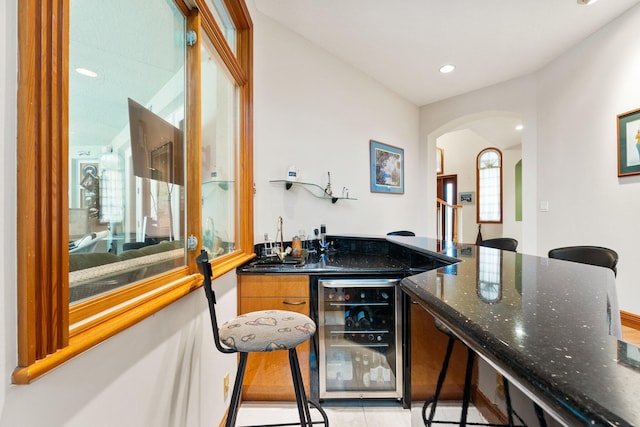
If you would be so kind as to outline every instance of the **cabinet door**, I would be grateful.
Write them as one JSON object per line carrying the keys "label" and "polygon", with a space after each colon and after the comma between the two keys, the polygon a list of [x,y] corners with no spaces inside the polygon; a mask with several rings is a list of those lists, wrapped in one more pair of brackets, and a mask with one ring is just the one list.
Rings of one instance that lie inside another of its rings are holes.
{"label": "cabinet door", "polygon": [[[448,341],[448,336],[436,328],[434,318],[417,304],[411,303],[411,397],[413,401],[425,400],[434,394],[438,378],[445,355]],[[456,341],[448,369],[448,373],[441,394],[441,398],[447,400],[461,400],[463,395],[464,377],[467,355],[466,347],[460,342]],[[478,384],[474,376],[473,384]]]}
{"label": "cabinet door", "polygon": [[[308,276],[239,276],[240,291],[239,314],[261,310],[277,309],[291,311],[309,315],[309,285]],[[294,401],[295,397],[288,356],[288,351],[269,352],[249,354],[242,395],[243,400],[264,401]],[[306,391],[309,392],[309,369],[310,345],[308,340],[296,348]]]}

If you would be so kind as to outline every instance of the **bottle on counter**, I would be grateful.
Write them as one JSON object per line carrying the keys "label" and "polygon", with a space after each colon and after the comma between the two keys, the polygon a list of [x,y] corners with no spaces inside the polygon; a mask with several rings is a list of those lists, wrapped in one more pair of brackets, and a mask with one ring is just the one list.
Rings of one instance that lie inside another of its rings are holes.
{"label": "bottle on counter", "polygon": [[322,253],[327,249],[326,234],[326,226],[325,224],[321,224],[320,229],[319,243],[318,241],[320,253],[321,252]]}
{"label": "bottle on counter", "polygon": [[299,236],[294,236],[292,239],[292,255],[296,256],[300,256],[302,253],[302,247],[301,240]]}

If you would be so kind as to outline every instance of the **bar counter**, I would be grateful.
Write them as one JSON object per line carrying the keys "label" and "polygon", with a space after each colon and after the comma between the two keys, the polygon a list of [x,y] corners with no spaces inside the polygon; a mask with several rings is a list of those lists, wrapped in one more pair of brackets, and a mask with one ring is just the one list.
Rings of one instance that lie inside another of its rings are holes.
{"label": "bar counter", "polygon": [[481,247],[474,245],[452,244],[441,246],[442,242],[426,238],[393,236],[389,241],[424,254],[437,254],[458,259],[457,263],[405,278],[401,284],[403,291],[432,315],[447,325],[456,336],[556,419],[567,426],[587,425],[610,426],[640,426],[640,348],[617,339],[621,336],[614,273],[604,268]]}

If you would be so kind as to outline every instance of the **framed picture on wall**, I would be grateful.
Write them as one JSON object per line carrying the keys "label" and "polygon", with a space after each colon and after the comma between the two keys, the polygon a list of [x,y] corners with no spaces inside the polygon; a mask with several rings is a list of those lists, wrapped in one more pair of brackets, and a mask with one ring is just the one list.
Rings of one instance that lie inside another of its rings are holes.
{"label": "framed picture on wall", "polygon": [[400,194],[404,194],[404,150],[400,148],[387,145],[370,139],[370,170],[371,192],[376,192]]}
{"label": "framed picture on wall", "polygon": [[462,205],[473,205],[475,202],[475,192],[460,192],[459,195],[459,203]]}
{"label": "framed picture on wall", "polygon": [[618,162],[618,176],[640,175],[640,109],[638,109],[621,114],[617,116],[617,140]]}

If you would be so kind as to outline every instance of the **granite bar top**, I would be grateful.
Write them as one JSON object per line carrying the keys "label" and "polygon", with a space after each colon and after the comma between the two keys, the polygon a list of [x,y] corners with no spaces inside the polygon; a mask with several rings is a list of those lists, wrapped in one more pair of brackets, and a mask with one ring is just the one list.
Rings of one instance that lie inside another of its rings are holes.
{"label": "granite bar top", "polygon": [[458,337],[560,421],[568,425],[640,426],[640,348],[618,340],[620,329],[614,273],[604,268],[469,245],[451,244],[444,246],[436,240],[410,237],[389,237],[389,241],[422,253],[435,253],[458,259],[457,263],[402,279],[401,288],[430,313],[445,323]]}
{"label": "granite bar top", "polygon": [[[237,274],[293,274],[326,275],[393,274],[403,276],[433,269],[457,260],[429,254],[418,254],[411,250],[407,250],[404,246],[391,243],[383,237],[367,236],[327,236],[330,245],[328,250],[321,252],[314,246],[313,251],[298,263],[293,259],[286,262],[279,262],[278,257],[263,257],[250,261],[237,269]],[[258,246],[255,253],[260,253],[262,249]]]}

